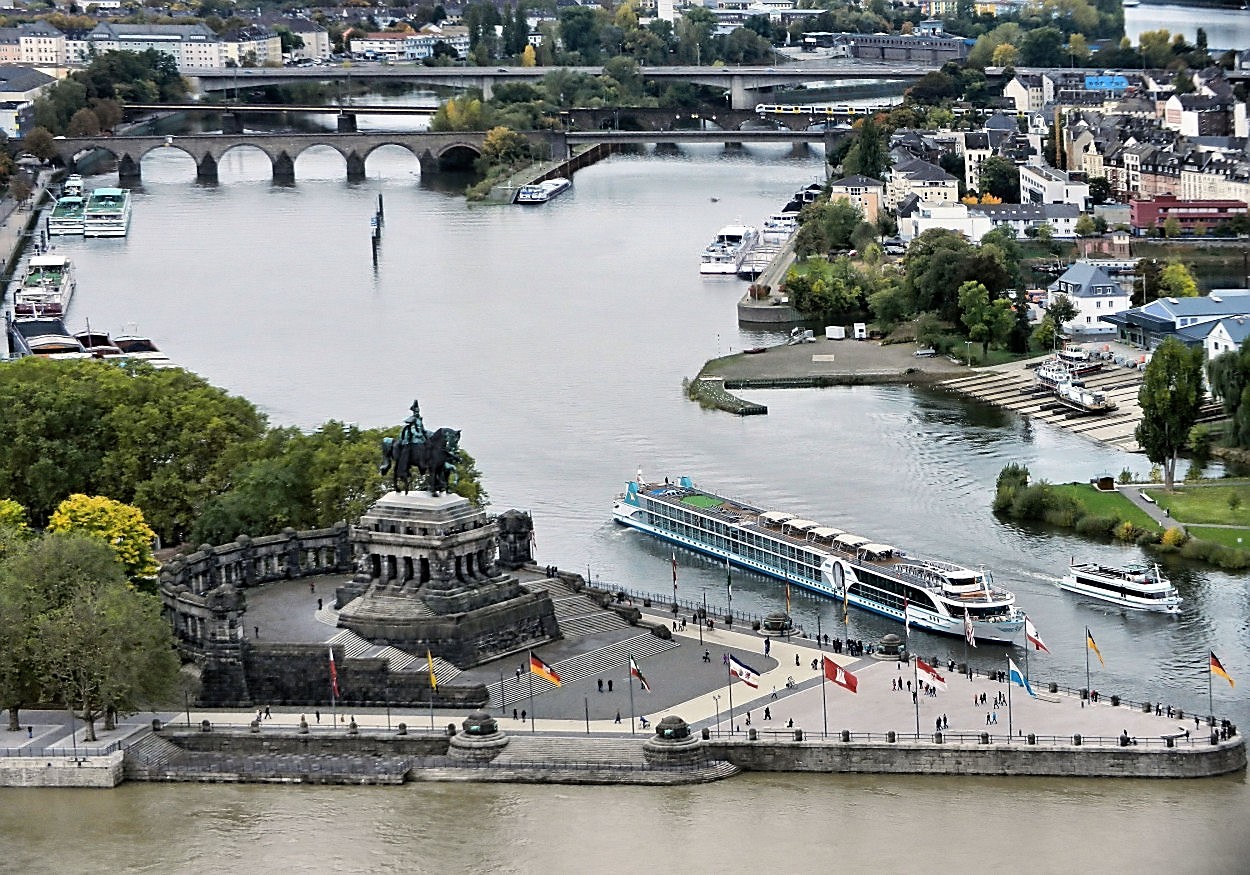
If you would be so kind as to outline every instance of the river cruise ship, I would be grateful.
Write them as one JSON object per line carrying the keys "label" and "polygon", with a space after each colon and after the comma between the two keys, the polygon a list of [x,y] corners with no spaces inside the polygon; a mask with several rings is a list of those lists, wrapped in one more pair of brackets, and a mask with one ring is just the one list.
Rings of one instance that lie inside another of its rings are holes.
{"label": "river cruise ship", "polygon": [[1062,589],[1114,604],[1127,609],[1178,614],[1183,600],[1169,579],[1162,575],[1157,565],[1150,566],[1138,563],[1117,567],[1091,563],[1074,563],[1070,564],[1069,573],[1060,580],[1059,585]]}
{"label": "river cruise ship", "polygon": [[613,512],[616,522],[733,565],[775,578],[902,623],[905,611],[912,627],[949,635],[965,635],[965,611],[977,640],[1009,644],[1023,626],[1024,618],[1012,593],[995,585],[989,570],[968,568],[952,562],[928,559],[784,512],[766,510],[696,488],[690,478],[682,477],[677,483],[630,481],[614,503]]}
{"label": "river cruise ship", "polygon": [[523,186],[518,190],[514,200],[515,204],[541,204],[546,203],[571,187],[571,182],[566,178],[553,178],[536,184]]}
{"label": "river cruise ship", "polygon": [[84,218],[84,236],[89,237],[123,237],[127,235],[131,212],[131,196],[128,190],[117,188],[98,188],[93,191],[87,201]]}
{"label": "river cruise ship", "polygon": [[35,255],[28,262],[20,286],[15,289],[13,297],[13,312],[17,318],[59,318],[64,316],[67,312],[76,287],[72,266],[69,258],[57,255]]}
{"label": "river cruise ship", "polygon": [[46,228],[49,236],[81,236],[84,232],[85,199],[80,195],[63,195],[55,204],[46,221]]}

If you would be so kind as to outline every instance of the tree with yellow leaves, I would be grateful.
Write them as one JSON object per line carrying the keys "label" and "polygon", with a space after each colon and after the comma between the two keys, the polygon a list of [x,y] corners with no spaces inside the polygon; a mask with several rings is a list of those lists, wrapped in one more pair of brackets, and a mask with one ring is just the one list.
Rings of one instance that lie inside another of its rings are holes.
{"label": "tree with yellow leaves", "polygon": [[61,502],[50,518],[48,530],[52,532],[70,532],[88,535],[106,543],[117,557],[130,581],[144,589],[153,589],[152,577],[159,568],[151,549],[156,535],[145,521],[142,512],[136,507],[102,496],[89,496],[82,494],[73,494]]}
{"label": "tree with yellow leaves", "polygon": [[479,98],[467,96],[458,96],[442,103],[431,120],[430,129],[438,132],[455,131],[471,131],[482,130],[486,127],[482,102]]}
{"label": "tree with yellow leaves", "polygon": [[522,52],[520,61],[522,67],[531,68],[536,66],[536,52],[533,44],[527,44]]}

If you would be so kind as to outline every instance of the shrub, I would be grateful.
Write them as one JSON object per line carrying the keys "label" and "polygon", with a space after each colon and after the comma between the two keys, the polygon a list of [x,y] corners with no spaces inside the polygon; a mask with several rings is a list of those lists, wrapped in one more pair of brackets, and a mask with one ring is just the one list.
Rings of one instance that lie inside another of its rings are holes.
{"label": "shrub", "polygon": [[1185,473],[1184,478],[1186,482],[1192,483],[1202,479],[1204,475],[1205,466],[1199,464],[1198,459],[1192,459],[1189,464]]}
{"label": "shrub", "polygon": [[1134,481],[1134,475],[1126,466],[1120,473],[1117,479],[1120,484],[1127,484]]}
{"label": "shrub", "polygon": [[1180,547],[1188,540],[1188,536],[1184,529],[1177,527],[1169,527],[1163,534],[1160,541],[1164,546],[1171,547]]}
{"label": "shrub", "polygon": [[1079,518],[1076,522],[1075,529],[1078,534],[1087,535],[1110,535],[1120,522],[1119,518],[1101,516],[1090,514]]}
{"label": "shrub", "polygon": [[1160,465],[1152,465],[1149,474],[1149,481],[1152,483],[1158,483],[1162,482],[1162,475]]}
{"label": "shrub", "polygon": [[1129,521],[1121,521],[1114,529],[1113,535],[1118,540],[1126,542],[1134,542],[1140,533],[1139,529]]}

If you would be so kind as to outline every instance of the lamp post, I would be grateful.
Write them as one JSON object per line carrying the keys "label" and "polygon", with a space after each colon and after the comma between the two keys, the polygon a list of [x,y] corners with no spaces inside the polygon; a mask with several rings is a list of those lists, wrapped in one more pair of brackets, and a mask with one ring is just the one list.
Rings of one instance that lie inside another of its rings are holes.
{"label": "lamp post", "polygon": [[966,353],[966,365],[970,367],[972,362],[971,357],[971,340],[965,341]]}
{"label": "lamp post", "polygon": [[713,698],[715,702],[716,712],[716,728],[718,736],[720,731],[719,727],[720,723],[720,710],[719,708],[720,694],[713,694]]}

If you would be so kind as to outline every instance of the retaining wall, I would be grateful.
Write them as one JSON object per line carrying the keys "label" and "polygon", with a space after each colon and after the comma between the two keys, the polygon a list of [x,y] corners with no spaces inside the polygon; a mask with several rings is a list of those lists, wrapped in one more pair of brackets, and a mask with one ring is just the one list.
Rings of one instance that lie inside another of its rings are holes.
{"label": "retaining wall", "polygon": [[0,787],[60,787],[109,789],[116,786],[123,781],[123,753],[119,751],[110,754],[76,759],[63,757],[14,757],[0,758]]}
{"label": "retaining wall", "polygon": [[1244,770],[1247,763],[1244,740],[1239,737],[1216,745],[1205,743],[1173,748],[1051,747],[1016,745],[964,745],[908,742],[888,743],[843,743],[823,740],[750,742],[713,740],[705,742],[709,758],[727,761],[745,771],[850,773],[1096,777],[1187,778],[1209,777]]}

